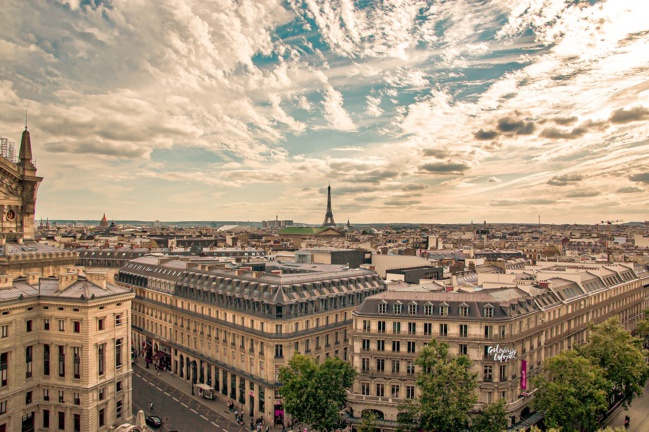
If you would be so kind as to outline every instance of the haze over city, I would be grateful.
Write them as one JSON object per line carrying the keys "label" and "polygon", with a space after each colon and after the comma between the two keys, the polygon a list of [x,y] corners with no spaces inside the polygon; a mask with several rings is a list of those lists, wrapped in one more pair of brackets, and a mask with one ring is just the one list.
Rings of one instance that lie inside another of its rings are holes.
{"label": "haze over city", "polygon": [[645,221],[647,208],[649,112],[649,3],[644,1],[456,1],[448,2],[256,1],[222,2],[160,0],[155,2],[74,0],[57,2],[8,2],[0,14],[0,135],[19,144],[26,109],[38,174],[47,178],[39,190],[37,219],[99,219],[104,212],[109,219],[170,220],[257,220],[278,218],[320,224],[325,211],[327,185],[331,183],[334,214],[338,223],[402,222],[530,222],[595,224],[601,220]]}

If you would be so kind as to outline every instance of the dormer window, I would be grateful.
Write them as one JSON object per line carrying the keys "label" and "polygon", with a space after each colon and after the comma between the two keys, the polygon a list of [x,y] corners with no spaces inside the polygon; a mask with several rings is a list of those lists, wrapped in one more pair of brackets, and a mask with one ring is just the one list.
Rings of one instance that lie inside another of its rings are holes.
{"label": "dormer window", "polygon": [[387,305],[386,303],[379,303],[378,309],[378,313],[383,314],[385,314],[386,313]]}
{"label": "dormer window", "polygon": [[402,304],[400,303],[395,303],[393,306],[393,313],[396,314],[401,314],[402,312]]}
{"label": "dormer window", "polygon": [[440,316],[447,316],[448,314],[448,305],[440,305],[439,308],[439,312]]}
{"label": "dormer window", "polygon": [[468,317],[469,315],[469,306],[467,305],[461,305],[459,308],[459,315],[462,317]]}
{"label": "dormer window", "polygon": [[433,305],[431,304],[428,304],[424,305],[424,315],[429,315],[427,316],[433,315]]}
{"label": "dormer window", "polygon": [[490,305],[488,305],[484,307],[484,317],[489,318],[493,317],[494,312],[494,308]]}
{"label": "dormer window", "polygon": [[408,308],[409,312],[410,315],[414,315],[417,314],[417,304],[409,304]]}

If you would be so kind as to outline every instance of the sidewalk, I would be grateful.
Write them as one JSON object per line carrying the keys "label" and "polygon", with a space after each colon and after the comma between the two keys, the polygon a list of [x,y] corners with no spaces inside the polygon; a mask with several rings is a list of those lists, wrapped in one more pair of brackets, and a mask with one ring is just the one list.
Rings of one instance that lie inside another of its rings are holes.
{"label": "sidewalk", "polygon": [[[158,376],[154,366],[152,365],[147,369],[143,364],[142,357],[138,357],[139,362],[133,363],[133,373],[137,372],[144,376],[155,377],[181,392],[192,398],[207,408],[228,419],[233,418],[233,413],[227,407],[227,402],[231,400],[220,393],[215,391],[215,399],[211,400],[199,397],[196,390],[193,396],[191,394],[191,386],[190,381],[172,374],[168,371],[160,371]],[[247,414],[245,415],[246,423],[241,429],[249,430],[249,424],[250,418]],[[277,431],[282,431],[282,426],[270,427],[270,430]],[[240,404],[235,401],[235,409],[241,408]]]}

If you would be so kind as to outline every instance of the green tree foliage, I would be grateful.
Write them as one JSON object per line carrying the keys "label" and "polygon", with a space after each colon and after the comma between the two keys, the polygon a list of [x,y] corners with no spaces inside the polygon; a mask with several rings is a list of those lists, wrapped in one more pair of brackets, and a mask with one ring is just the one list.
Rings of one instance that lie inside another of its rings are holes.
{"label": "green tree foliage", "polygon": [[501,399],[496,403],[490,404],[482,411],[476,414],[473,419],[471,430],[475,432],[501,432],[506,429],[508,424],[506,411],[505,410],[505,400]]}
{"label": "green tree foliage", "polygon": [[545,412],[545,423],[547,427],[561,428],[562,432],[577,431],[595,432],[599,427],[598,418],[607,409],[607,392],[610,387],[610,382],[604,378],[605,371],[597,365],[593,365],[589,360],[581,356],[574,350],[566,351],[546,360],[544,366],[544,373],[535,378],[534,384],[538,389],[532,404],[533,408]]}
{"label": "green tree foliage", "polygon": [[643,340],[644,344],[642,345],[645,347],[649,346],[649,308],[644,311],[644,319],[639,322],[635,331],[636,336]]}
{"label": "green tree foliage", "polygon": [[447,342],[434,340],[422,349],[415,360],[415,364],[420,367],[416,380],[421,395],[419,399],[410,400],[400,406],[399,431],[417,431],[454,432],[469,428],[470,421],[469,412],[477,401],[475,390],[477,383],[477,374],[471,372],[472,362],[467,356],[451,356]]}
{"label": "green tree foliage", "polygon": [[309,356],[297,354],[289,361],[288,366],[280,368],[279,379],[282,384],[280,392],[283,398],[285,410],[300,422],[309,424],[314,428],[321,431],[333,429],[340,423],[340,412],[346,399],[346,391],[352,384],[356,375],[356,371],[350,364],[335,357],[326,358],[322,364],[318,364]]}
{"label": "green tree foliage", "polygon": [[635,397],[641,396],[649,375],[649,367],[645,361],[645,353],[642,347],[642,339],[634,337],[620,325],[618,318],[614,317],[598,325],[590,325],[590,331],[589,342],[578,348],[578,352],[593,364],[598,365],[604,370],[604,377],[612,383],[609,392],[610,397],[621,393],[623,406],[627,408]]}
{"label": "green tree foliage", "polygon": [[371,411],[367,410],[363,412],[361,424],[357,427],[358,432],[376,432],[377,426],[377,416]]}

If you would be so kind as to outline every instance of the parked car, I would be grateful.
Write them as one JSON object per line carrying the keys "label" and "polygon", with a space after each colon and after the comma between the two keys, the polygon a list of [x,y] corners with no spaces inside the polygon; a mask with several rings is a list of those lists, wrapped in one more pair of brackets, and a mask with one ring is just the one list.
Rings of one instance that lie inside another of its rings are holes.
{"label": "parked car", "polygon": [[152,427],[154,428],[158,428],[162,426],[162,420],[157,416],[147,416],[145,420],[147,425]]}

